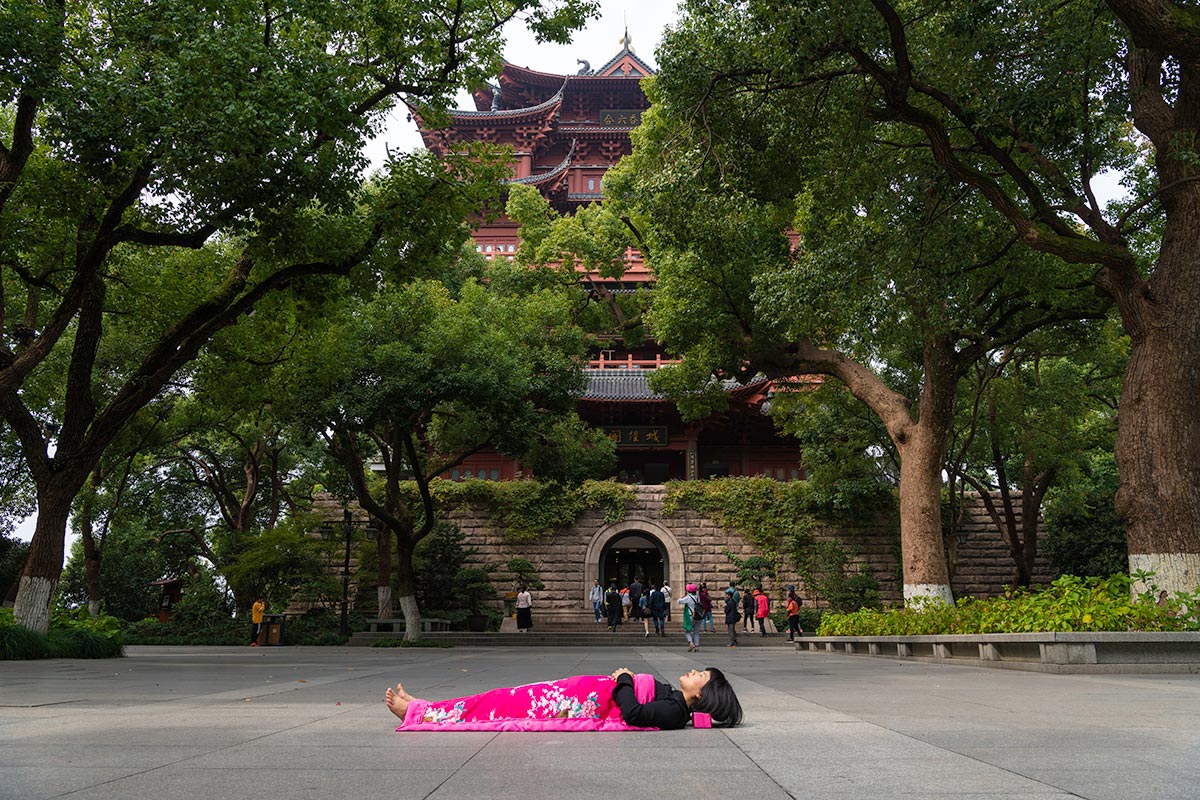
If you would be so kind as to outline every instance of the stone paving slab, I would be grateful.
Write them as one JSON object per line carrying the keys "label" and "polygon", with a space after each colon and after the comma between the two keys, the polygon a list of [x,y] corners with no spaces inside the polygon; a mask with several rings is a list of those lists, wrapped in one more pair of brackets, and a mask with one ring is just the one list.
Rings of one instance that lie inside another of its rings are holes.
{"label": "stone paving slab", "polygon": [[[801,655],[785,649],[715,649],[699,657],[658,647],[389,649],[341,648],[131,648],[124,660],[0,662],[0,800],[174,798],[285,800],[316,798],[471,800],[650,796],[658,800],[718,798],[1087,798],[1091,800],[1195,798],[1200,791],[1200,677],[1192,675],[1051,675],[826,655]],[[685,670],[712,665],[727,671],[743,703],[747,720],[741,728],[643,733],[394,733],[395,721],[380,701],[383,689],[400,679],[414,695],[438,699],[506,685],[628,667],[674,681]]]}

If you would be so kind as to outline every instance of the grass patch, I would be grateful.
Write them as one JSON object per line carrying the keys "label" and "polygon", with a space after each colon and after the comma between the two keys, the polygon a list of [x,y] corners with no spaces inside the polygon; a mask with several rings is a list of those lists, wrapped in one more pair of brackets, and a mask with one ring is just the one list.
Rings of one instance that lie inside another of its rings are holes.
{"label": "grass patch", "polygon": [[91,617],[85,609],[70,612],[57,610],[51,616],[51,625],[47,635],[17,624],[11,609],[0,609],[0,627],[0,660],[29,660],[45,658],[109,658],[123,656],[123,642],[118,621],[106,615]]}
{"label": "grass patch", "polygon": [[425,639],[420,639],[413,641],[406,640],[401,638],[390,638],[375,641],[371,647],[382,648],[402,647],[407,648],[453,648],[452,644],[448,642]]}
{"label": "grass patch", "polygon": [[0,660],[32,660],[44,658],[48,656],[49,651],[45,635],[19,625],[0,625]]}
{"label": "grass patch", "polygon": [[79,628],[71,629],[51,629],[46,639],[49,657],[87,659],[123,657],[123,646],[120,640],[108,637],[90,630]]}

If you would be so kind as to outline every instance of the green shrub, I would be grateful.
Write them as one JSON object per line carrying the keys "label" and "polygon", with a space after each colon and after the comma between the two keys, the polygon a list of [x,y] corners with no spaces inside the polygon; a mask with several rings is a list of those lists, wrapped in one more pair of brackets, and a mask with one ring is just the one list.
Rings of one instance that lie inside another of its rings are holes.
{"label": "green shrub", "polygon": [[1010,590],[1004,596],[985,600],[963,598],[954,606],[930,603],[919,607],[885,610],[863,609],[850,613],[825,613],[818,630],[819,635],[839,636],[922,635],[1078,631],[1179,631],[1200,630],[1200,593],[1177,593],[1174,597],[1158,601],[1155,587],[1135,598],[1131,594],[1132,580],[1147,580],[1152,576],[1142,573],[1132,577],[1122,574],[1104,578],[1063,576],[1040,591]]}
{"label": "green shrub", "polygon": [[245,645],[249,643],[249,625],[243,620],[226,617],[202,624],[179,621],[163,623],[151,618],[128,624],[123,628],[126,644],[149,645],[195,645],[218,646]]}
{"label": "green shrub", "polygon": [[825,612],[819,609],[808,607],[802,607],[799,616],[800,627],[804,632],[813,633],[818,630]]}
{"label": "green shrub", "polygon": [[865,564],[852,564],[849,553],[839,541],[815,541],[805,548],[798,549],[793,557],[806,585],[826,600],[833,611],[847,613],[863,608],[878,608],[882,607],[878,582]]}
{"label": "green shrub", "polygon": [[119,657],[123,655],[123,648],[119,638],[112,638],[85,627],[74,627],[72,628],[52,628],[47,636],[48,656],[55,658],[87,658],[85,659]]}
{"label": "green shrub", "polygon": [[46,636],[20,625],[0,621],[0,660],[33,660],[47,657],[49,650]]}
{"label": "green shrub", "polygon": [[104,614],[94,616],[89,613],[85,606],[74,610],[69,610],[57,608],[53,610],[50,623],[51,631],[57,629],[86,631],[94,635],[115,641],[119,647],[123,640],[121,621],[115,617]]}
{"label": "green shrub", "polygon": [[11,609],[0,609],[0,660],[25,660],[45,658],[109,658],[123,655],[123,640],[120,622],[114,618],[104,615],[93,617],[84,608],[76,611],[56,609],[52,615],[48,634],[44,635],[17,624]]}
{"label": "green shrub", "polygon": [[450,648],[454,646],[451,643],[440,641],[425,639],[419,639],[414,641],[410,641],[400,638],[389,638],[375,641],[371,646],[378,648],[410,647],[421,648]]}
{"label": "green shrub", "polygon": [[[239,646],[249,644],[250,626],[246,618],[224,618],[202,624],[179,620],[163,623],[152,617],[124,625],[126,643],[142,645],[178,645]],[[320,608],[302,616],[289,616],[284,627],[284,643],[288,645],[321,646],[341,646],[348,640],[340,634],[340,616]],[[352,613],[347,620],[351,631],[367,629],[363,615]]]}

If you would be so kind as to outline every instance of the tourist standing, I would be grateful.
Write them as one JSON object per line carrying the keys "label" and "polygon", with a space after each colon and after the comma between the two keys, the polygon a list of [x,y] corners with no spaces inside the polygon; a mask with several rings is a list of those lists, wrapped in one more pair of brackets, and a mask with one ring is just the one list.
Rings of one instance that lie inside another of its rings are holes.
{"label": "tourist standing", "polygon": [[531,595],[526,586],[521,585],[516,600],[516,615],[518,631],[523,633],[532,628],[532,621],[531,612],[532,600]]}
{"label": "tourist standing", "polygon": [[648,600],[648,608],[651,616],[654,622],[655,632],[661,637],[665,637],[665,625],[666,603],[663,592],[659,588],[655,588],[650,594]]}
{"label": "tourist standing", "polygon": [[755,615],[757,619],[759,628],[760,636],[766,636],[765,624],[769,611],[769,600],[765,592],[755,588],[754,592],[756,605],[756,611]]}
{"label": "tourist standing", "polygon": [[748,587],[744,587],[742,600],[744,627],[744,632],[748,634],[753,632],[754,618],[756,611],[756,604],[753,592]]}
{"label": "tourist standing", "polygon": [[796,638],[804,634],[799,624],[800,607],[801,605],[800,600],[793,586],[788,585],[788,596],[786,610],[789,628],[789,642],[794,642]]}
{"label": "tourist standing", "polygon": [[700,607],[701,617],[701,630],[715,632],[715,625],[713,624],[712,609],[712,601],[708,593],[705,583],[700,583],[697,594]]}
{"label": "tourist standing", "polygon": [[603,616],[601,612],[603,601],[603,591],[598,579],[595,579],[592,587],[589,592],[588,599],[592,602],[595,616],[595,621],[598,623],[602,621]]}
{"label": "tourist standing", "polygon": [[617,625],[621,624],[621,615],[622,611],[621,596],[614,582],[610,586],[605,596],[605,600],[608,626],[609,630],[615,632]]}
{"label": "tourist standing", "polygon": [[725,591],[724,615],[729,639],[728,647],[738,647],[738,624],[740,620],[739,605],[740,598],[734,587],[730,586]]}
{"label": "tourist standing", "polygon": [[651,615],[648,608],[650,591],[647,585],[647,590],[642,594],[639,602],[638,613],[639,617],[643,623],[644,638],[648,638],[650,634],[649,627]]}
{"label": "tourist standing", "polygon": [[251,640],[251,646],[258,646],[258,639],[261,633],[266,605],[265,599],[259,596],[252,605],[251,614],[252,629]]}
{"label": "tourist standing", "polygon": [[623,617],[627,618],[631,616],[631,608],[632,608],[628,586],[624,588],[621,591],[621,600],[623,611]]}
{"label": "tourist standing", "polygon": [[672,618],[671,602],[672,598],[671,588],[665,579],[664,579],[661,589],[664,598],[666,620],[671,620]]}
{"label": "tourist standing", "polygon": [[629,592],[631,604],[630,608],[633,619],[641,618],[641,599],[644,587],[636,575],[633,581],[629,586]]}
{"label": "tourist standing", "polygon": [[696,584],[688,583],[685,588],[686,593],[677,602],[683,606],[683,628],[689,645],[688,650],[692,653],[700,648],[698,615],[701,614]]}

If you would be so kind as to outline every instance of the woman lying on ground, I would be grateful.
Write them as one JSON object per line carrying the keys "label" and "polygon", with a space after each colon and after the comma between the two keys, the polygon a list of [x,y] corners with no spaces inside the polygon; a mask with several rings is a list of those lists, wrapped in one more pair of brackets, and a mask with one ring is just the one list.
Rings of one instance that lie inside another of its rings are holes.
{"label": "woman lying on ground", "polygon": [[732,688],[720,669],[710,667],[702,671],[692,670],[680,677],[678,690],[648,674],[635,674],[627,668],[618,669],[610,676],[581,676],[508,688],[500,688],[479,694],[435,702],[418,699],[406,693],[401,685],[386,690],[385,703],[403,723],[396,730],[589,731],[682,729],[692,720],[695,727],[708,727],[714,724],[733,726],[742,722],[742,709]]}

